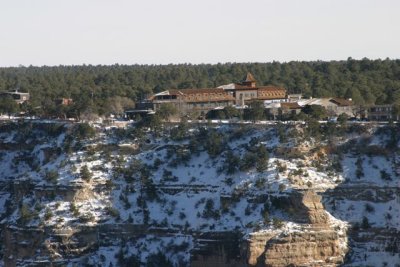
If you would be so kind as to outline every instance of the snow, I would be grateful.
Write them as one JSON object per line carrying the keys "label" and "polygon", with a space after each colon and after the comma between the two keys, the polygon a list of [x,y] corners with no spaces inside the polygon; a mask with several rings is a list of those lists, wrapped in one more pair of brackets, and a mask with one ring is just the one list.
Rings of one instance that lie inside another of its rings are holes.
{"label": "snow", "polygon": [[[189,161],[172,165],[177,149],[186,149],[187,141],[174,142],[164,136],[153,138],[149,133],[146,137],[152,143],[144,145],[136,138],[118,138],[109,132],[85,143],[86,147],[70,152],[46,156],[46,150],[63,147],[68,133],[64,132],[50,140],[47,136],[33,135],[29,142],[34,148],[28,151],[13,149],[1,152],[0,169],[1,181],[6,183],[8,178],[13,178],[17,184],[31,183],[35,184],[35,192],[28,192],[20,198],[33,210],[35,203],[40,203],[41,207],[36,218],[29,225],[38,225],[40,221],[48,226],[68,229],[80,225],[96,226],[100,224],[132,223],[138,225],[147,223],[155,229],[167,229],[176,234],[156,236],[147,234],[126,243],[123,248],[126,256],[136,255],[141,262],[146,262],[149,255],[162,251],[175,263],[188,262],[195,240],[189,235],[185,235],[185,231],[230,231],[239,230],[247,236],[269,232],[283,235],[298,231],[306,231],[308,226],[294,222],[284,211],[271,208],[270,218],[278,218],[284,221],[282,228],[277,229],[270,223],[264,221],[262,214],[264,203],[255,201],[257,198],[288,195],[295,190],[313,189],[323,196],[331,227],[336,227],[344,249],[348,246],[346,229],[356,222],[360,223],[363,217],[367,218],[372,227],[400,229],[400,200],[398,194],[386,199],[378,190],[395,190],[399,188],[398,169],[399,155],[379,156],[356,155],[352,152],[343,153],[341,161],[343,172],[326,171],[332,158],[325,156],[320,159],[321,168],[313,167],[314,159],[309,157],[291,158],[276,154],[277,148],[290,148],[296,145],[298,139],[289,138],[287,143],[281,144],[273,123],[260,121],[257,125],[233,125],[226,121],[216,121],[216,126],[210,126],[226,136],[229,146],[236,155],[243,155],[251,142],[267,147],[270,152],[267,170],[259,172],[253,168],[247,171],[239,171],[229,175],[220,170],[224,160],[224,154],[212,159],[204,149],[190,155]],[[115,256],[121,249],[122,244],[118,243],[101,247],[89,256],[89,263],[105,265],[119,265]],[[141,188],[147,186],[142,180],[141,168],[132,173],[132,177],[124,177],[123,171],[128,171],[134,161],[139,162],[149,170],[149,178],[156,187],[157,197],[149,199]],[[348,195],[333,199],[325,192],[354,187],[370,187],[372,200],[351,199]],[[385,256],[389,267],[399,257],[367,247],[354,255],[368,254],[367,264],[374,265],[379,263],[379,257]],[[16,144],[21,138],[20,133],[13,131],[0,134],[1,143]],[[383,146],[388,140],[386,136],[371,131],[368,145]],[[93,144],[116,144],[107,155],[104,151],[88,152],[87,147]],[[300,143],[305,155],[318,144],[314,139]],[[58,195],[55,199],[39,194],[43,188],[56,188]],[[80,179],[80,169],[86,165],[92,174],[90,182]],[[60,177],[53,183],[44,179],[46,171],[56,170]],[[184,251],[174,254],[167,249],[173,244],[177,246],[188,243]],[[356,160],[362,159],[363,178],[356,178]],[[16,209],[4,222],[12,223],[18,220],[20,212]],[[10,196],[9,192],[0,194],[0,206],[4,206]],[[354,135],[350,135],[340,140],[339,145],[348,142]],[[246,127],[238,137],[233,134],[240,127]],[[382,170],[391,178],[382,180]],[[363,265],[361,259],[354,256],[355,263]],[[46,212],[50,209],[52,216],[46,219]],[[286,166],[286,170],[280,171],[277,165]],[[207,204],[212,202],[212,209],[207,211]],[[188,134],[196,134],[196,129],[192,128]],[[158,167],[153,167],[157,158],[160,162]],[[75,205],[77,212],[71,211],[71,204]],[[170,177],[166,179],[164,172],[170,172]],[[235,194],[239,195],[239,199],[232,199]],[[290,125],[284,128],[298,127]],[[29,156],[33,163],[29,164]]]}
{"label": "snow", "polygon": [[190,254],[184,252],[193,248],[193,240],[192,236],[176,234],[177,235],[165,236],[146,235],[146,237],[137,239],[135,241],[129,242],[124,245],[101,247],[94,253],[90,255],[88,263],[92,265],[99,264],[103,266],[120,266],[118,259],[118,253],[122,250],[125,258],[134,256],[142,263],[146,263],[151,256],[160,252],[164,255],[176,266],[188,265],[190,258]]}

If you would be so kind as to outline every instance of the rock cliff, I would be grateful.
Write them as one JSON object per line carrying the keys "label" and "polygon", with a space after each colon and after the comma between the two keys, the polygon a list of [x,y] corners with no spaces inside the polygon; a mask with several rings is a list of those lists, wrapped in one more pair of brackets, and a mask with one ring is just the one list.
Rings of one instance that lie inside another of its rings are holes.
{"label": "rock cliff", "polygon": [[258,266],[396,266],[400,246],[399,161],[398,128],[352,125],[338,130],[338,136],[333,137],[323,132],[326,127],[322,124],[320,136],[308,136],[306,125],[213,125],[168,124],[157,133],[131,126],[121,129],[94,128],[88,125],[51,122],[19,122],[0,125],[0,178],[1,264],[7,266],[219,266],[233,267]]}
{"label": "rock cliff", "polygon": [[290,196],[290,200],[294,213],[292,218],[299,222],[295,229],[288,229],[286,226],[281,229],[268,231],[262,231],[250,234],[248,241],[248,262],[250,266],[335,266],[343,262],[344,257],[347,252],[347,247],[342,244],[347,244],[346,225],[339,223],[328,215],[321,202],[321,197],[311,190],[307,190],[300,193],[296,192]]}

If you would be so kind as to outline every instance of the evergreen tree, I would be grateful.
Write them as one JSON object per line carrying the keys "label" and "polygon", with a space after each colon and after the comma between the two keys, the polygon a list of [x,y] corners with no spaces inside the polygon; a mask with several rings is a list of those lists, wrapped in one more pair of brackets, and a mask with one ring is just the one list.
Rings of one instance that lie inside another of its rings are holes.
{"label": "evergreen tree", "polygon": [[1,97],[0,98],[0,113],[4,113],[10,116],[14,114],[19,110],[19,106],[11,96],[3,96]]}

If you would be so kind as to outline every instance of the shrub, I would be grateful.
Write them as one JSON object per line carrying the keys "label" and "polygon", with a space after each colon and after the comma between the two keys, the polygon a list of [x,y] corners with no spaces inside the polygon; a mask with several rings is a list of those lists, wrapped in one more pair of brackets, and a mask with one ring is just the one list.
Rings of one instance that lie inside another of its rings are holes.
{"label": "shrub", "polygon": [[256,164],[256,168],[258,172],[261,172],[267,169],[268,167],[269,154],[267,150],[264,145],[259,145],[256,149],[255,153],[257,154]]}
{"label": "shrub", "polygon": [[321,133],[320,124],[317,119],[309,118],[306,120],[307,126],[305,133],[310,137],[319,138]]}
{"label": "shrub", "polygon": [[80,216],[79,218],[80,222],[85,223],[89,222],[93,222],[95,219],[94,215],[92,213],[88,212],[89,213],[86,213]]}
{"label": "shrub", "polygon": [[153,169],[156,170],[157,170],[162,163],[163,163],[161,159],[157,158],[156,158],[153,163]]}
{"label": "shrub", "polygon": [[140,267],[141,265],[140,260],[137,255],[132,255],[128,257],[125,259],[126,265],[124,266],[135,267]]}
{"label": "shrub", "polygon": [[319,120],[327,116],[327,112],[325,108],[325,107],[318,105],[307,105],[302,108],[302,112],[306,114],[310,117],[314,119]]}
{"label": "shrub", "polygon": [[113,184],[112,180],[107,180],[105,184],[106,189],[108,190],[112,190],[114,186],[114,182]]}
{"label": "shrub", "polygon": [[268,167],[268,160],[262,159],[259,158],[256,163],[256,169],[258,172],[262,172],[266,170]]}
{"label": "shrub", "polygon": [[362,158],[358,158],[355,164],[356,164],[356,177],[359,179],[364,176],[363,168],[362,163],[363,165],[363,161]]}
{"label": "shrub", "polygon": [[265,182],[266,182],[264,178],[258,178],[255,182],[255,184],[256,188],[260,189],[264,189],[265,187]]}
{"label": "shrub", "polygon": [[369,213],[371,213],[375,211],[374,207],[370,204],[368,203],[366,203],[365,206],[365,210]]}
{"label": "shrub", "polygon": [[219,216],[219,211],[214,209],[214,201],[211,199],[207,199],[206,204],[205,202],[205,207],[203,211],[202,216],[204,218],[211,218],[218,219],[220,215]]}
{"label": "shrub", "polygon": [[189,149],[191,153],[196,154],[198,153],[201,146],[197,139],[193,137],[192,137],[189,142],[188,146],[188,150]]}
{"label": "shrub", "polygon": [[191,158],[191,155],[190,150],[183,148],[178,148],[176,151],[176,158],[177,164],[183,164],[189,162]]}
{"label": "shrub", "polygon": [[70,211],[73,215],[74,216],[76,217],[79,216],[79,210],[76,206],[75,203],[71,202],[70,205]]}
{"label": "shrub", "polygon": [[188,126],[186,122],[187,121],[181,121],[178,126],[171,129],[170,133],[170,137],[172,140],[179,141],[184,140],[188,135]]}
{"label": "shrub", "polygon": [[343,113],[339,115],[337,119],[337,123],[338,121],[342,126],[346,124],[349,116],[345,113]]}
{"label": "shrub", "polygon": [[87,123],[79,123],[78,125],[77,123],[74,129],[74,134],[77,138],[82,139],[91,138],[95,136],[95,129],[92,127]]}
{"label": "shrub", "polygon": [[264,104],[260,101],[254,101],[250,103],[250,107],[249,108],[244,110],[244,118],[247,120],[251,120],[255,122],[255,121],[264,119],[265,117],[265,109]]}
{"label": "shrub", "polygon": [[53,214],[51,210],[48,208],[47,208],[44,215],[44,218],[46,221],[52,218]]}
{"label": "shrub", "polygon": [[162,180],[167,181],[174,182],[178,181],[178,177],[174,176],[171,171],[169,171],[165,169],[164,170],[162,177]]}
{"label": "shrub", "polygon": [[343,170],[341,162],[339,158],[340,157],[335,157],[332,162],[331,166],[334,171],[338,172],[342,172]]}
{"label": "shrub", "polygon": [[386,180],[388,181],[392,180],[390,174],[385,171],[386,170],[381,170],[380,172],[381,178],[382,180]]}
{"label": "shrub", "polygon": [[300,176],[304,174],[303,169],[300,168],[295,170],[291,173],[296,176]]}
{"label": "shrub", "polygon": [[57,181],[59,177],[59,175],[57,171],[54,170],[50,170],[45,173],[45,177],[46,181],[53,183],[57,183]]}
{"label": "shrub", "polygon": [[281,192],[285,190],[286,189],[286,185],[284,184],[279,184],[279,191]]}
{"label": "shrub", "polygon": [[248,204],[245,209],[245,215],[248,216],[250,215],[252,211],[252,207]]}
{"label": "shrub", "polygon": [[286,129],[286,127],[280,122],[278,122],[276,129],[277,130],[277,134],[279,138],[280,143],[286,143],[288,140]]}
{"label": "shrub", "polygon": [[121,192],[119,196],[119,198],[124,204],[124,208],[126,209],[130,209],[131,207],[131,205],[127,196],[126,197],[127,191],[124,192],[126,193]]}
{"label": "shrub", "polygon": [[80,175],[81,179],[85,180],[86,181],[90,181],[91,177],[92,179],[92,174],[89,170],[87,166],[88,165],[84,165],[81,169],[80,171]]}
{"label": "shrub", "polygon": [[287,208],[287,207],[292,205],[288,197],[275,197],[271,196],[271,207],[274,207],[272,208],[280,210],[279,209],[283,210]]}
{"label": "shrub", "polygon": [[165,104],[161,104],[161,105],[157,111],[157,114],[159,114],[160,118],[164,120],[168,120],[168,122],[170,118],[178,113],[178,109],[177,108],[174,104],[170,103],[163,103]]}
{"label": "shrub", "polygon": [[22,204],[19,211],[20,215],[20,218],[23,223],[25,223],[29,221],[33,218],[33,213],[26,204]]}
{"label": "shrub", "polygon": [[263,222],[266,224],[268,224],[270,220],[269,213],[266,209],[263,209],[261,212],[261,214],[263,218]]}
{"label": "shrub", "polygon": [[285,172],[287,169],[287,168],[286,164],[282,164],[280,161],[276,161],[276,164],[278,172],[281,173]]}
{"label": "shrub", "polygon": [[180,212],[179,215],[179,219],[183,220],[184,219],[186,218],[186,214],[184,212]]}
{"label": "shrub", "polygon": [[352,227],[352,230],[355,231],[359,231],[360,227],[360,223],[359,222],[355,222]]}
{"label": "shrub", "polygon": [[142,175],[141,178],[142,184],[147,197],[150,201],[152,201],[158,198],[158,195],[157,188],[154,183],[151,177],[149,177],[146,175]]}
{"label": "shrub", "polygon": [[240,162],[240,158],[231,151],[233,150],[228,150],[226,153],[223,169],[226,170],[227,174],[234,174],[238,169]]}
{"label": "shrub", "polygon": [[223,136],[215,131],[211,131],[207,136],[207,138],[205,144],[205,148],[210,156],[211,157],[213,158],[217,156],[222,153],[224,148]]}
{"label": "shrub", "polygon": [[158,253],[154,253],[149,255],[147,259],[146,267],[161,267],[159,266],[168,267],[172,267],[174,266],[172,262],[165,256],[165,254],[160,251]]}
{"label": "shrub", "polygon": [[118,218],[120,216],[119,212],[116,208],[109,206],[108,205],[105,209],[108,215],[113,216],[111,217]]}
{"label": "shrub", "polygon": [[255,166],[256,162],[257,162],[258,158],[256,154],[252,152],[247,152],[242,159],[240,163],[240,170],[242,171],[246,171],[250,169]]}
{"label": "shrub", "polygon": [[280,228],[283,227],[284,224],[282,220],[278,218],[274,217],[272,222],[274,227],[276,228]]}
{"label": "shrub", "polygon": [[361,226],[363,229],[367,229],[371,227],[370,226],[368,218],[365,216],[364,216],[362,220]]}

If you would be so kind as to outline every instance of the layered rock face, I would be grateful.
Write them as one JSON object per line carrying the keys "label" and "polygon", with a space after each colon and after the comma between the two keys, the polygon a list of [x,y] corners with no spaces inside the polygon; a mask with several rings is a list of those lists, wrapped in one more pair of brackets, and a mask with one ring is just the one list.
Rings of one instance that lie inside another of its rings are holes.
{"label": "layered rock face", "polygon": [[[399,233],[400,223],[399,189],[398,185],[400,153],[387,151],[387,135],[374,135],[370,141],[375,148],[359,154],[365,146],[365,142],[356,147],[358,137],[348,142],[348,150],[337,146],[335,155],[311,140],[300,140],[296,131],[285,145],[277,137],[276,127],[228,126],[193,130],[188,138],[179,141],[169,140],[170,133],[164,133],[162,138],[149,135],[137,140],[131,136],[131,129],[115,133],[100,129],[92,138],[79,138],[79,124],[63,125],[29,125],[35,131],[21,131],[22,124],[6,131],[0,127],[0,190],[1,249],[0,266],[149,266],[196,266],[246,267],[250,266],[397,266],[400,243]],[[383,152],[376,149],[377,143],[382,146]],[[214,140],[224,140],[226,147]]]}
{"label": "layered rock face", "polygon": [[343,262],[347,249],[344,245],[346,241],[345,227],[330,219],[329,216],[322,206],[321,199],[314,191],[309,190],[301,193],[293,193],[290,197],[290,202],[294,211],[294,218],[300,223],[299,227],[292,229],[285,227],[283,229],[257,232],[250,235],[248,242],[248,265],[254,266],[335,266]]}
{"label": "layered rock face", "polygon": [[268,241],[265,249],[266,251],[264,255],[264,264],[258,266],[286,266],[290,265],[297,266],[335,266],[338,264],[343,263],[343,259],[346,251],[340,248],[340,241],[341,237],[336,233],[334,229],[323,230],[311,229],[303,229],[306,231],[292,233],[287,235],[283,234]]}

